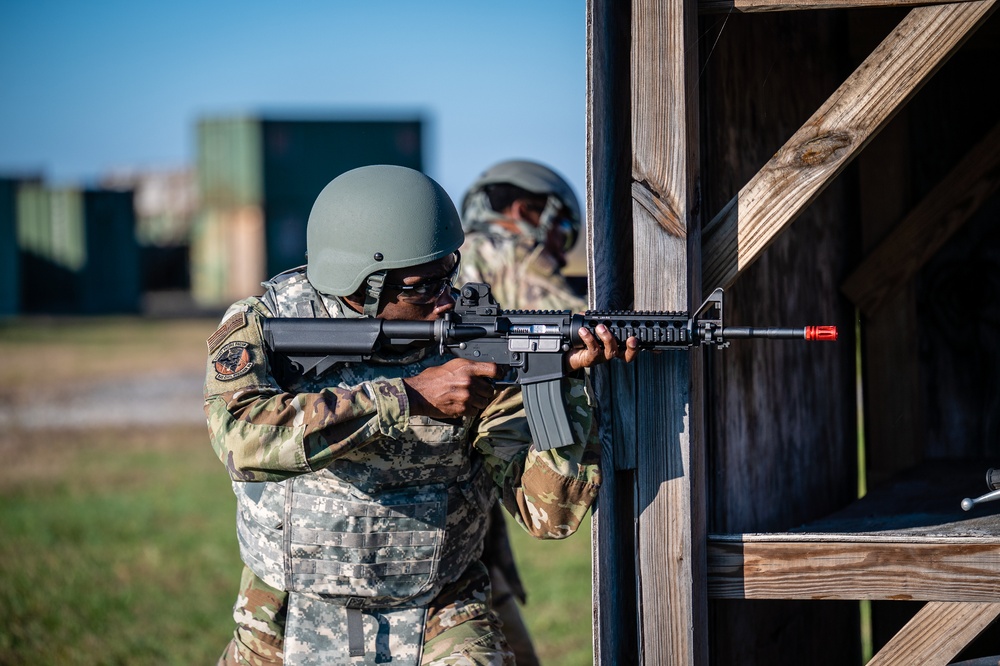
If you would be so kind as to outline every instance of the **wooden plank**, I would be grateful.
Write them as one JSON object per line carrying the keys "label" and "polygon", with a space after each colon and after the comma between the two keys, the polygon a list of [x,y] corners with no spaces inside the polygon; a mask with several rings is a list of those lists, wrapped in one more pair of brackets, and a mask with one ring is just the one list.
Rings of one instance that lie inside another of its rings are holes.
{"label": "wooden plank", "polygon": [[997,0],[979,0],[972,2],[914,8],[860,66],[727,205],[704,230],[704,293],[718,286],[728,287],[768,246],[829,184],[897,111],[995,9]]}
{"label": "wooden plank", "polygon": [[630,15],[628,4],[609,0],[587,0],[587,102],[586,106],[587,180],[586,204],[587,208],[588,276],[590,307],[597,309],[630,309],[633,303],[631,209],[631,150],[629,88],[630,59],[629,46]]}
{"label": "wooden plank", "polygon": [[868,666],[910,666],[914,664],[925,666],[946,666],[963,648],[996,619],[1000,611],[1000,603],[958,603],[932,602],[925,605],[909,623],[868,662]]}
{"label": "wooden plank", "polygon": [[851,535],[839,535],[839,540],[826,535],[794,535],[798,540],[743,541],[710,536],[708,551],[708,589],[712,598],[749,599],[820,599],[925,600],[987,602],[1000,598],[1000,543],[995,539],[966,540],[942,539],[934,543],[904,540],[886,542],[873,539],[861,540]]}
{"label": "wooden plank", "polygon": [[[588,267],[590,306],[597,309],[628,309],[632,303],[632,248],[630,187],[631,149],[629,92],[630,52],[630,4],[608,0],[587,0],[587,217]],[[638,663],[638,637],[635,595],[635,557],[634,474],[626,470],[635,468],[634,404],[629,391],[622,389],[634,386],[635,374],[631,367],[610,363],[594,369],[591,376],[602,415],[600,436],[603,484],[593,516],[592,547],[593,554],[594,664]]]}
{"label": "wooden plank", "polygon": [[942,0],[942,2],[929,2],[925,0],[767,0],[699,0],[699,12],[703,14],[736,12],[743,13],[835,9],[867,8],[882,7],[908,7],[970,1],[968,0]]}
{"label": "wooden plank", "polygon": [[[637,607],[640,638],[640,663],[670,665],[707,664],[707,594],[704,587],[704,503],[700,404],[700,372],[690,353],[647,355],[637,361],[638,385],[647,388],[636,396],[637,448]],[[687,310],[699,290],[700,221],[697,215],[698,137],[697,0],[633,0],[631,39],[632,217],[633,221],[635,308],[655,310]]]}
{"label": "wooden plank", "polygon": [[1000,123],[997,123],[945,178],[941,180],[843,283],[840,289],[868,316],[877,311],[887,298],[909,281],[944,244],[980,207],[1000,186]]}
{"label": "wooden plank", "polygon": [[982,478],[986,461],[932,461],[907,471],[890,484],[874,489],[866,497],[837,512],[792,531],[776,533],[710,534],[708,557],[710,595],[720,598],[776,599],[834,599],[992,601],[1000,598],[1000,503],[986,503],[964,513],[960,507],[962,497],[986,491]]}

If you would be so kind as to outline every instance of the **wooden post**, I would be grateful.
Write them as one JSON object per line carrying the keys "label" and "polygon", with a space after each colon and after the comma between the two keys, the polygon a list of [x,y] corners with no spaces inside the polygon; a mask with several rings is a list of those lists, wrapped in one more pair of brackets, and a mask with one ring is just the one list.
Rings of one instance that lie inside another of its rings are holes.
{"label": "wooden post", "polygon": [[[700,294],[700,240],[696,180],[698,168],[696,0],[672,0],[666,3],[637,0],[631,5],[604,0],[590,0],[588,7],[588,203],[592,302],[593,306],[686,311]],[[597,663],[707,664],[707,592],[705,588],[705,539],[701,412],[698,354],[682,352],[644,358],[630,367],[599,368],[593,375],[602,410],[604,483],[595,517],[595,659]]]}
{"label": "wooden post", "polygon": [[[587,0],[588,57],[587,62],[587,224],[590,306],[600,309],[628,309],[632,303],[632,242],[630,190],[631,158],[629,79],[630,4],[611,0]],[[630,664],[638,662],[638,642],[635,573],[634,485],[635,455],[634,404],[635,376],[633,368],[616,363],[596,367],[591,375],[598,401],[601,423],[603,484],[593,518],[594,663],[599,664]]]}
{"label": "wooden post", "polygon": [[[636,422],[636,492],[638,597],[641,664],[707,664],[707,591],[705,587],[705,536],[701,412],[700,351],[646,356],[637,361]],[[632,171],[635,307],[641,310],[692,310],[700,296],[700,222],[698,214],[697,0],[633,1],[631,35]]]}

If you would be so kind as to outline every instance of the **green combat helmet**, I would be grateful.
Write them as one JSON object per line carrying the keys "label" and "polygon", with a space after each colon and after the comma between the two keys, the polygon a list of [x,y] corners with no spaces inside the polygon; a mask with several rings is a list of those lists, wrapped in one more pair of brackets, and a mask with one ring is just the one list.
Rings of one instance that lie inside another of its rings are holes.
{"label": "green combat helmet", "polygon": [[566,248],[567,253],[575,245],[581,225],[581,211],[577,197],[565,179],[552,169],[540,163],[526,160],[509,160],[495,164],[484,171],[468,190],[462,199],[462,220],[464,231],[487,231],[490,224],[503,216],[493,208],[488,195],[490,188],[497,185],[511,185],[533,194],[548,197],[538,228],[522,222],[519,226],[526,235],[533,237],[537,243],[544,243],[550,228],[557,224],[562,226],[567,239]]}
{"label": "green combat helmet", "polygon": [[456,251],[463,243],[464,235],[458,213],[449,196],[439,184],[419,171],[399,166],[377,165],[357,168],[338,176],[321,191],[312,207],[307,226],[307,277],[319,292],[337,296],[352,295],[367,281],[365,315],[375,316],[386,274],[389,270],[419,265],[441,259]]}

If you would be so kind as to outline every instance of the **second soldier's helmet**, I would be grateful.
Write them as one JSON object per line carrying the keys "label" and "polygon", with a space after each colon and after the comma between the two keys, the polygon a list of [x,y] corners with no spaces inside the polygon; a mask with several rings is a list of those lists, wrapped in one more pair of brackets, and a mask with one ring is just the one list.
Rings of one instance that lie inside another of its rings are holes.
{"label": "second soldier's helmet", "polygon": [[535,195],[543,196],[547,199],[539,227],[533,231],[537,241],[543,243],[550,227],[555,224],[561,224],[567,236],[567,251],[574,246],[581,226],[581,212],[579,202],[572,188],[564,178],[551,168],[535,161],[523,160],[508,160],[497,163],[485,170],[469,188],[462,199],[462,224],[466,232],[484,230],[500,216],[491,203],[489,195],[491,188],[500,185],[510,185]]}
{"label": "second soldier's helmet", "polygon": [[353,295],[371,275],[385,275],[389,270],[414,266],[441,259],[458,250],[464,239],[460,217],[450,197],[438,183],[421,172],[401,166],[376,165],[357,168],[336,177],[321,191],[313,205],[307,224],[307,276],[312,285],[322,293],[338,296]]}

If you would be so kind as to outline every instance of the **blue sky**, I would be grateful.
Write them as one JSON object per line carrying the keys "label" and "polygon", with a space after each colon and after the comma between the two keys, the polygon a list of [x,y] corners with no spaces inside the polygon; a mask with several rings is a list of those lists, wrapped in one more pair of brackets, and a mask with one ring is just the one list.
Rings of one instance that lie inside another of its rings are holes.
{"label": "blue sky", "polygon": [[368,114],[421,115],[426,119],[426,169],[456,200],[484,166],[509,157],[533,158],[555,166],[584,198],[586,49],[585,3],[581,0],[478,2],[278,0],[137,2],[121,0],[0,0],[0,173],[34,171],[56,184],[88,184],[108,170],[122,168],[173,168],[194,162],[194,124],[199,117],[257,112],[362,117]]}

